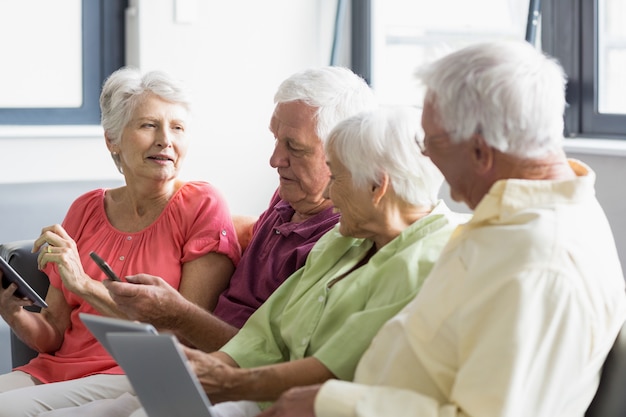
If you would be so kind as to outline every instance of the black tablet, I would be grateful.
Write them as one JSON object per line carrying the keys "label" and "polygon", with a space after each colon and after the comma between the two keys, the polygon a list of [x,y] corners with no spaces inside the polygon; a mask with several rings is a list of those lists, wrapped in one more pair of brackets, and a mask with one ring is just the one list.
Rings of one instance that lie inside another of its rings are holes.
{"label": "black tablet", "polygon": [[26,298],[33,301],[34,305],[44,308],[49,306],[47,304],[23,278],[0,256],[0,268],[3,272],[2,281],[2,287],[7,288],[10,284],[12,282],[17,284],[18,288],[15,293],[15,296],[22,298]]}

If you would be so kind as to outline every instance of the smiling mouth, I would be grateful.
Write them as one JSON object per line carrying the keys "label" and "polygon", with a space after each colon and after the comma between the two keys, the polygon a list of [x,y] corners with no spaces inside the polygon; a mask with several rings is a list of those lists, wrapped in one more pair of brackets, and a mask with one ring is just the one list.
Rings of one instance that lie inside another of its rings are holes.
{"label": "smiling mouth", "polygon": [[149,156],[148,159],[159,161],[167,161],[174,162],[172,158],[161,156]]}

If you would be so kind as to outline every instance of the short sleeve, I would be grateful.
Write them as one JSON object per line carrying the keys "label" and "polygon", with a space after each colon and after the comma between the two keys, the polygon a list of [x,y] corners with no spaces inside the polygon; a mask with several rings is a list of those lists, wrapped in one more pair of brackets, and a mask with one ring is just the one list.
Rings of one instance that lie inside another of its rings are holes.
{"label": "short sleeve", "polygon": [[181,228],[180,232],[185,234],[182,258],[183,263],[196,259],[210,252],[219,253],[228,256],[236,267],[241,255],[241,251],[229,208],[225,199],[217,189],[208,183],[200,182],[190,182],[178,192],[176,204],[171,205],[173,209],[169,214],[177,224],[187,224],[186,228]]}

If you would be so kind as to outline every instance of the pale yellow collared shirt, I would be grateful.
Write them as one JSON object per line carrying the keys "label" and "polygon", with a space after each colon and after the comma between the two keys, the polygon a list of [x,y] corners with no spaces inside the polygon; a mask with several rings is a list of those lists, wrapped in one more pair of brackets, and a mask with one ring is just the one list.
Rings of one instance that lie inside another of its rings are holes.
{"label": "pale yellow collared shirt", "polygon": [[497,182],[477,207],[471,221],[457,229],[417,297],[381,329],[357,366],[354,383],[330,381],[323,386],[316,399],[316,416],[401,417],[462,416],[485,417],[582,417],[597,389],[601,366],[626,316],[626,300],[623,275],[609,224],[595,197],[595,174],[578,160],[569,162],[579,177],[565,181],[510,180]]}

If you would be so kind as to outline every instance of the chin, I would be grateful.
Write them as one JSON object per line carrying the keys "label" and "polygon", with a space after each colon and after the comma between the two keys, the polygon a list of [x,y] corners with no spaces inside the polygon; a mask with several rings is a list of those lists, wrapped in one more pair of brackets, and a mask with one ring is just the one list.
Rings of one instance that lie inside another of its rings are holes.
{"label": "chin", "polygon": [[352,236],[347,228],[344,223],[341,222],[341,220],[340,218],[339,224],[339,228],[338,230],[341,235],[345,237],[352,237]]}
{"label": "chin", "polygon": [[455,193],[451,191],[450,195],[452,200],[457,203],[460,203],[465,205],[471,209],[472,210],[474,209],[475,205],[470,204],[469,200],[465,198],[461,195],[457,193]]}
{"label": "chin", "polygon": [[286,201],[292,205],[297,203],[307,198],[301,190],[296,190],[292,187],[288,187],[280,186],[278,190],[278,193],[281,198]]}

